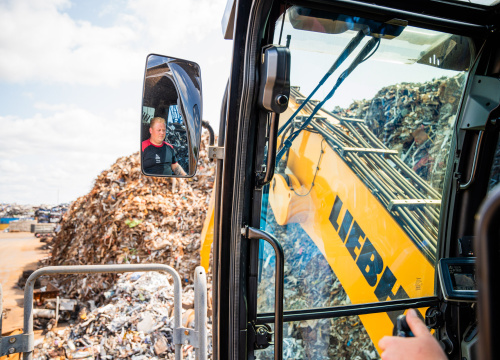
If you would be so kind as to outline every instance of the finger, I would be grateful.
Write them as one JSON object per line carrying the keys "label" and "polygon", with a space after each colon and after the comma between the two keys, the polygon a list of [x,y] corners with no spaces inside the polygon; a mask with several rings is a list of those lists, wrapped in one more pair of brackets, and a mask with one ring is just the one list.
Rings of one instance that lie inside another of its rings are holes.
{"label": "finger", "polygon": [[384,336],[383,338],[379,340],[378,346],[383,350],[385,350],[390,344],[394,338],[395,337],[389,336]]}
{"label": "finger", "polygon": [[398,359],[398,358],[395,354],[390,351],[384,351],[380,356],[381,360],[389,360]]}
{"label": "finger", "polygon": [[410,309],[407,313],[406,318],[408,325],[415,336],[416,337],[422,336],[426,336],[430,335],[429,331],[425,324],[424,323],[418,316],[415,309]]}

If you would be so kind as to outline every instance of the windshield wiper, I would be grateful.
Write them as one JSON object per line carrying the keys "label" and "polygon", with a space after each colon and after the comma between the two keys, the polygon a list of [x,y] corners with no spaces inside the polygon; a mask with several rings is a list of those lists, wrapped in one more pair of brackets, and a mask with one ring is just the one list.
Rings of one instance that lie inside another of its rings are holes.
{"label": "windshield wiper", "polygon": [[[293,141],[300,133],[303,129],[307,127],[315,115],[329,99],[333,96],[335,92],[342,83],[354,70],[358,65],[365,61],[375,53],[380,42],[380,38],[372,38],[366,44],[356,57],[348,68],[340,75],[332,89],[322,101],[316,105],[312,112],[299,129],[295,131],[284,141],[284,145],[278,152],[276,159],[276,166],[278,165],[282,157],[291,146]],[[299,110],[303,107],[302,105]]]}
{"label": "windshield wiper", "polygon": [[354,38],[352,38],[345,48],[327,72],[320,81],[314,90],[310,94],[303,102],[300,106],[281,128],[280,128],[278,132],[278,136],[288,127],[296,116],[310,100],[321,86],[323,85],[330,76],[344,61],[356,48],[359,44],[366,34],[366,30],[360,30]]}

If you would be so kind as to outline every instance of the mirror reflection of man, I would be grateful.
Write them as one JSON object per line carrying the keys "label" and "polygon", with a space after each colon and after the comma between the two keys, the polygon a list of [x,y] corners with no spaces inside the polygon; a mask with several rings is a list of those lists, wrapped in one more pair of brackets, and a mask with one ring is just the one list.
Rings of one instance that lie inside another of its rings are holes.
{"label": "mirror reflection of man", "polygon": [[169,175],[176,175],[185,176],[187,175],[183,168],[178,164],[175,155],[175,151],[172,145],[164,141],[166,134],[166,122],[164,118],[160,117],[155,117],[151,120],[149,130],[150,134],[150,138],[142,142],[143,169],[146,174]]}

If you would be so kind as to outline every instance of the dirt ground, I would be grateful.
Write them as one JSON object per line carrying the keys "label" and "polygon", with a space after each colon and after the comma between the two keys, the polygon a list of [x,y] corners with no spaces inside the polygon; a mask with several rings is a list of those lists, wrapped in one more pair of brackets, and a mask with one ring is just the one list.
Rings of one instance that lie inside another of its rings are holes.
{"label": "dirt ground", "polygon": [[16,285],[19,278],[24,270],[35,270],[38,261],[49,254],[47,250],[42,250],[43,243],[31,233],[25,232],[5,233],[0,231],[0,282],[3,292],[3,308],[7,313],[3,320],[1,332],[6,333],[19,328],[23,328],[23,305],[24,293]]}

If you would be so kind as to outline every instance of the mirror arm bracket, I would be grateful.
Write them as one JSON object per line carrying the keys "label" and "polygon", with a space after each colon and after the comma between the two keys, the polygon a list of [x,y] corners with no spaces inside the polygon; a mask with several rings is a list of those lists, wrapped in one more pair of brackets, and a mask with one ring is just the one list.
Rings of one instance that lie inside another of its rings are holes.
{"label": "mirror arm bracket", "polygon": [[222,160],[224,159],[225,152],[224,151],[224,147],[213,146],[209,146],[208,149],[208,155],[209,159],[213,159]]}
{"label": "mirror arm bracket", "polygon": [[209,122],[205,120],[202,120],[202,126],[208,130],[209,132],[209,146],[213,146],[215,142],[215,138],[214,131]]}

